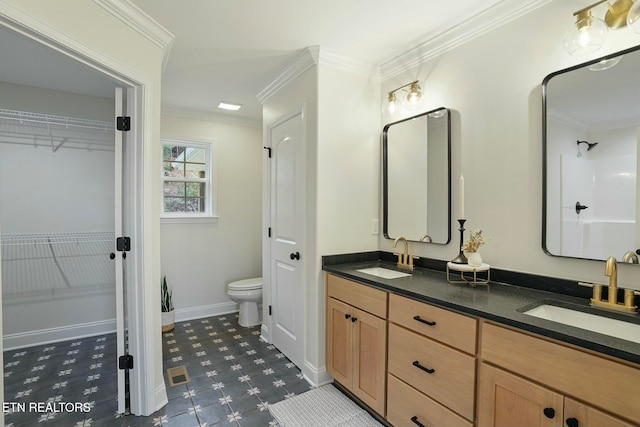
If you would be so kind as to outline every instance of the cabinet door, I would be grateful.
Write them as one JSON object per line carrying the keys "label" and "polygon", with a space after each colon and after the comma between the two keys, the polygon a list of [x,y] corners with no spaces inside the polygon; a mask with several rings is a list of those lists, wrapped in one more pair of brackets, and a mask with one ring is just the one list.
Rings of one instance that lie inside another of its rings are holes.
{"label": "cabinet door", "polygon": [[563,423],[563,396],[528,381],[522,378],[482,363],[480,372],[479,393],[478,400],[479,408],[477,425],[485,427],[511,427],[515,426],[538,427],[561,427]]}
{"label": "cabinet door", "polygon": [[565,398],[564,411],[565,426],[570,427],[631,427],[635,424],[628,423],[617,418],[611,416],[592,407],[576,401],[567,397]]}
{"label": "cabinet door", "polygon": [[386,350],[387,346],[386,335],[386,321],[361,310],[354,309],[353,322],[354,343],[355,349],[354,353],[353,392],[365,403],[381,415],[385,416],[386,360]]}
{"label": "cabinet door", "polygon": [[353,356],[353,328],[351,319],[352,307],[342,302],[328,297],[327,302],[326,333],[327,337],[326,347],[327,370],[334,379],[345,386],[350,388],[352,384]]}

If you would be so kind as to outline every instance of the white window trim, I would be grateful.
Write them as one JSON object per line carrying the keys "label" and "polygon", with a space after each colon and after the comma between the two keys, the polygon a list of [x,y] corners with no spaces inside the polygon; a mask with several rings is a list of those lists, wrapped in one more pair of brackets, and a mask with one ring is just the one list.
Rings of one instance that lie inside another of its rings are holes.
{"label": "white window trim", "polygon": [[[178,223],[182,224],[193,223],[207,223],[216,222],[218,218],[218,186],[217,144],[215,139],[207,141],[188,140],[168,138],[161,138],[160,142],[162,147],[166,145],[191,146],[205,149],[208,154],[209,162],[208,179],[206,179],[208,191],[208,199],[205,213],[168,213],[164,212],[164,184],[165,178],[161,170],[160,178],[162,183],[160,190],[161,194],[160,201],[161,223]],[[163,154],[164,150],[160,149],[160,165],[164,162]]]}

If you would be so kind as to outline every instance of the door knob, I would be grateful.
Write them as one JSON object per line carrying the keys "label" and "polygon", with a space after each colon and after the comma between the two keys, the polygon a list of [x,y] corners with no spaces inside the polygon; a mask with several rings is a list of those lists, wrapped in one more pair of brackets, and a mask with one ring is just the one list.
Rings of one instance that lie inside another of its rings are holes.
{"label": "door knob", "polygon": [[294,252],[296,253],[291,253],[290,255],[290,259],[293,260],[298,260],[300,259],[300,255],[299,252]]}

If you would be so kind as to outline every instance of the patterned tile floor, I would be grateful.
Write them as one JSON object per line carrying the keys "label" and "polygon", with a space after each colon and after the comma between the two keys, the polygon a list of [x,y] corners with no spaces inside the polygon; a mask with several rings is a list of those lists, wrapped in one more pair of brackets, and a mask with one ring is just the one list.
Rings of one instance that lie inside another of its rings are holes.
{"label": "patterned tile floor", "polygon": [[[112,426],[132,427],[145,426],[209,427],[216,426],[244,427],[257,426],[278,426],[268,412],[268,405],[309,390],[309,385],[303,378],[298,368],[273,346],[260,340],[260,327],[244,328],[237,325],[237,315],[231,314],[177,323],[174,331],[163,334],[163,349],[165,380],[169,402],[165,407],[148,417],[128,416],[115,419],[117,390],[115,378],[116,360],[115,334],[88,338],[5,352],[5,401],[14,403],[15,411],[5,412],[6,427],[39,426],[91,427]],[[185,365],[191,379],[189,383],[171,387],[165,369]],[[58,412],[37,412],[29,410],[29,402],[58,404]],[[62,404],[85,403],[88,412],[76,411],[67,412]],[[20,410],[20,403],[26,404],[26,411]]]}

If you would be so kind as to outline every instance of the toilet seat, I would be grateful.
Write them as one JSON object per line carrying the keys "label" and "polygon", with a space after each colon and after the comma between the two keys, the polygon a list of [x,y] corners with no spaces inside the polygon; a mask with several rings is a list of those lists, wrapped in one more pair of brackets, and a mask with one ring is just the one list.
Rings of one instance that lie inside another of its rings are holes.
{"label": "toilet seat", "polygon": [[253,290],[262,289],[262,278],[253,278],[247,279],[232,282],[228,284],[228,289],[232,291],[249,291]]}

